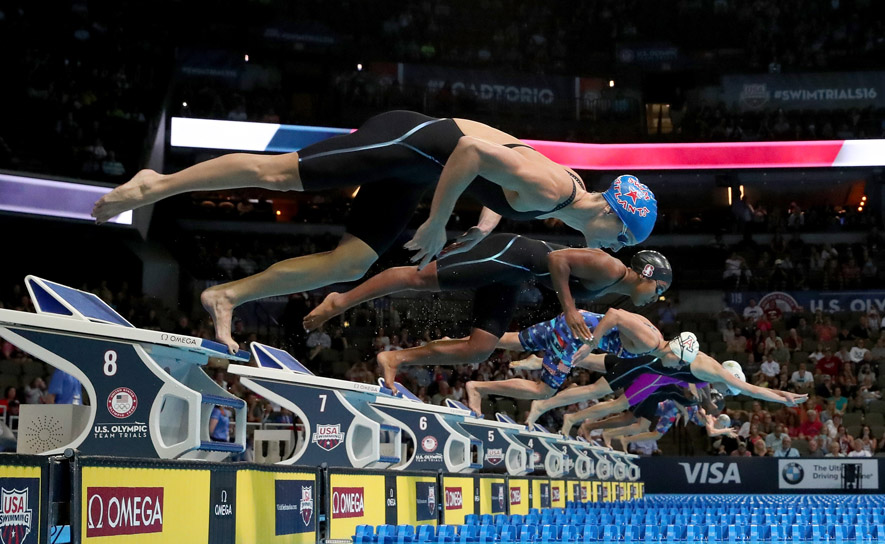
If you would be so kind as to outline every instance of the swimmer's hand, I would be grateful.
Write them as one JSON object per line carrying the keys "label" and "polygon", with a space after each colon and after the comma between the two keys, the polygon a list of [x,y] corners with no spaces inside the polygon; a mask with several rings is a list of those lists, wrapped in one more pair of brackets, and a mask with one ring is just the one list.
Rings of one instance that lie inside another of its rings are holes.
{"label": "swimmer's hand", "polygon": [[488,235],[488,232],[478,226],[474,226],[460,236],[456,238],[455,242],[445,247],[440,254],[442,256],[452,255],[469,251],[473,248]]}
{"label": "swimmer's hand", "polygon": [[413,250],[417,253],[410,259],[413,263],[418,262],[418,266],[419,270],[424,268],[435,257],[443,250],[446,242],[446,237],[445,224],[441,225],[430,219],[428,219],[417,229],[413,238],[402,247],[408,250]]}
{"label": "swimmer's hand", "polygon": [[785,391],[779,391],[777,392],[784,400],[784,404],[789,407],[793,407],[806,402],[808,399],[808,394],[798,394]]}
{"label": "swimmer's hand", "polygon": [[[589,345],[594,341],[593,335],[587,326],[581,313],[578,309],[574,308],[565,312],[565,321],[570,330],[575,338]],[[598,342],[597,343],[590,348],[595,349]]]}

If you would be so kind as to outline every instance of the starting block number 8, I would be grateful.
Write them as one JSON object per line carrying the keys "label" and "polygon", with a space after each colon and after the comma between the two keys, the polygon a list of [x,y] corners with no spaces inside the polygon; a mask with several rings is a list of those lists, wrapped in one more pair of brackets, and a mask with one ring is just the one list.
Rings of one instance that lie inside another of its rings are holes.
{"label": "starting block number 8", "polygon": [[117,371],[117,355],[116,351],[112,350],[107,350],[104,355],[104,362],[103,371],[106,376],[114,376]]}

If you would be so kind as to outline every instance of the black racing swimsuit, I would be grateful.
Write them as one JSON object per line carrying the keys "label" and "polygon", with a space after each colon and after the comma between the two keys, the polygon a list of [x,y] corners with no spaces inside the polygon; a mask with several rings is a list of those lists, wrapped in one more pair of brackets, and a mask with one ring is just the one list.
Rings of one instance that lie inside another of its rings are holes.
{"label": "black racing swimsuit", "polygon": [[[565,248],[565,246],[506,233],[496,233],[485,238],[469,251],[448,257],[444,256],[437,261],[437,277],[440,288],[445,291],[458,290],[475,290],[473,306],[473,327],[486,331],[499,337],[506,331],[516,307],[518,296],[523,283],[535,281],[553,291],[549,270],[548,256],[552,251]],[[608,287],[598,290],[589,290],[580,279],[572,277],[569,282],[572,295],[577,298],[595,298]]]}
{"label": "black racing swimsuit", "polygon": [[673,368],[667,367],[656,357],[650,355],[627,359],[625,359],[608,353],[605,357],[606,373],[604,377],[613,391],[622,388],[626,388],[636,379],[643,374],[650,373],[675,378],[688,383],[706,383],[705,380],[696,377],[690,370],[690,365]]}
{"label": "black racing swimsuit", "polygon": [[[355,132],[330,138],[299,150],[299,171],[304,189],[310,191],[359,186],[360,190],[352,204],[346,226],[347,232],[365,242],[379,255],[390,247],[405,228],[425,193],[436,186],[443,167],[463,134],[453,119],[433,118],[414,112],[398,110],[380,114],[369,119]],[[552,210],[520,212],[509,206],[501,186],[481,177],[476,177],[465,192],[495,212],[510,219],[527,220],[562,209],[573,201],[576,193],[576,185],[571,196]],[[507,147],[529,146],[508,143]],[[576,184],[581,181],[569,172]]]}

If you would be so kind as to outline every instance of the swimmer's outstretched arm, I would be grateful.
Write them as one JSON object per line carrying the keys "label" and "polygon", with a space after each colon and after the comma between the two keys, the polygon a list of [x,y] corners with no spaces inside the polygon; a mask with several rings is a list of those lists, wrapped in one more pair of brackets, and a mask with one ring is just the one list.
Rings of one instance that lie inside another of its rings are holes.
{"label": "swimmer's outstretched arm", "polygon": [[614,281],[623,276],[625,267],[619,260],[613,259],[605,253],[599,250],[585,249],[564,249],[551,252],[548,256],[548,265],[552,284],[556,292],[565,316],[565,320],[573,335],[577,338],[588,340],[591,335],[582,316],[576,306],[569,284],[570,278],[575,277],[584,280],[591,280],[595,283],[609,285]]}
{"label": "swimmer's outstretched arm", "polygon": [[543,185],[544,181],[531,166],[530,162],[519,153],[509,148],[470,136],[462,136],[443,168],[434,194],[429,217],[419,228],[412,239],[403,246],[407,249],[418,251],[411,259],[422,268],[441,252],[446,242],[445,227],[454,209],[455,204],[465,190],[476,177],[481,176],[509,191],[525,190],[527,184]]}
{"label": "swimmer's outstretched arm", "polygon": [[703,352],[699,352],[691,366],[692,373],[698,378],[711,383],[724,383],[730,387],[738,390],[743,394],[757,399],[780,403],[789,406],[795,406],[803,403],[808,399],[808,394],[799,394],[771,389],[750,384],[740,380],[723,368],[719,362]]}
{"label": "swimmer's outstretched arm", "polygon": [[588,344],[591,348],[595,348],[603,337],[617,327],[623,341],[626,339],[632,343],[633,348],[640,352],[652,350],[659,346],[662,338],[658,329],[648,326],[648,321],[640,315],[611,307],[606,313],[593,332],[594,341]]}

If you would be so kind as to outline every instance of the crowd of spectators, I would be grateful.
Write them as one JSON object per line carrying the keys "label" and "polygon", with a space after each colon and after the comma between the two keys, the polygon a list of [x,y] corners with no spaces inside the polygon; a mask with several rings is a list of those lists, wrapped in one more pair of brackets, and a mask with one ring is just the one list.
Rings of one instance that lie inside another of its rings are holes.
{"label": "crowd of spectators", "polygon": [[731,249],[722,272],[723,286],[729,290],[751,290],[755,291],[778,290],[805,290],[809,289],[828,290],[874,289],[882,280],[881,270],[883,266],[882,234],[874,227],[865,243],[851,244],[806,244],[798,234],[794,234],[788,241],[776,234],[769,244],[743,243]]}
{"label": "crowd of spectators", "polygon": [[14,2],[0,10],[0,37],[16,53],[8,58],[4,70],[8,83],[2,91],[7,107],[0,138],[0,167],[67,176],[122,182],[138,169],[144,158],[149,124],[159,111],[163,98],[163,84],[171,61],[156,14],[128,3],[98,6],[85,2],[74,2],[65,10],[43,10],[29,3]]}

